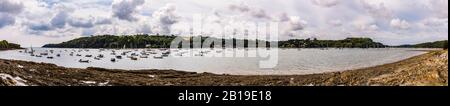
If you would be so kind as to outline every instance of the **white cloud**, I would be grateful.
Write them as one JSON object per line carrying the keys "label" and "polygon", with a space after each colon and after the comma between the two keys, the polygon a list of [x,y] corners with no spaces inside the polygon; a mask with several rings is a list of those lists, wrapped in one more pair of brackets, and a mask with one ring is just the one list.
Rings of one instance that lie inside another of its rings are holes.
{"label": "white cloud", "polygon": [[388,9],[385,4],[384,2],[378,3],[379,2],[374,2],[374,0],[361,0],[361,3],[364,8],[369,13],[373,16],[380,18],[388,19],[392,18],[394,13],[393,14],[392,10]]}
{"label": "white cloud", "polygon": [[424,20],[423,19],[422,24],[427,26],[430,27],[435,27],[439,26],[448,25],[448,18],[443,19],[439,18],[428,18]]}
{"label": "white cloud", "polygon": [[359,32],[370,32],[375,31],[379,29],[378,25],[376,25],[376,22],[374,18],[367,16],[360,16],[356,18],[352,23],[354,28],[356,28],[356,31]]}
{"label": "white cloud", "polygon": [[293,37],[300,31],[304,30],[307,25],[308,25],[307,21],[303,20],[299,17],[297,16],[293,16],[289,17],[285,14],[282,14],[279,19],[281,23],[280,22],[282,30],[281,31],[281,35],[286,35],[292,37]]}
{"label": "white cloud", "polygon": [[338,27],[343,25],[343,24],[342,20],[331,20],[327,22],[329,23],[327,24],[333,25],[331,26]]}
{"label": "white cloud", "polygon": [[[0,0],[0,34],[6,34],[14,30],[15,35],[21,38],[40,39],[40,41],[32,41],[34,43],[59,42],[84,35],[123,34],[149,33],[172,34],[181,34],[184,24],[191,25],[193,14],[201,14],[205,16],[204,23],[216,23],[222,26],[231,26],[237,29],[245,27],[241,23],[250,22],[280,22],[280,37],[294,38],[317,37],[321,39],[340,39],[355,36],[370,37],[385,43],[392,44],[422,42],[430,40],[448,39],[448,0],[322,0],[284,0],[280,2],[275,0],[171,0],[50,0]],[[0,35],[2,39],[9,39],[13,42],[22,42],[17,39],[13,39]],[[30,44],[32,40],[25,40]]]}
{"label": "white cloud", "polygon": [[152,16],[154,24],[154,26],[152,26],[152,31],[156,33],[165,34],[170,34],[171,32],[171,26],[176,23],[179,22],[180,18],[180,16],[179,16],[175,13],[176,9],[177,9],[175,5],[171,4],[167,4],[167,5],[161,8],[154,12]]}
{"label": "white cloud", "polygon": [[448,18],[448,0],[429,0],[430,4],[431,5],[428,5],[431,10],[435,13],[437,17],[442,18]]}
{"label": "white cloud", "polygon": [[391,19],[390,26],[394,28],[403,30],[408,29],[411,27],[410,23],[407,22],[407,21],[396,18],[392,20]]}

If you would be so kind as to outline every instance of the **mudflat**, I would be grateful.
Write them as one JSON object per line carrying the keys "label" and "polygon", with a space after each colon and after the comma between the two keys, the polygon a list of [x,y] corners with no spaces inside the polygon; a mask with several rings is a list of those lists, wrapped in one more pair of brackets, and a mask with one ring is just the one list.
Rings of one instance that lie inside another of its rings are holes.
{"label": "mudflat", "polygon": [[208,73],[203,73],[189,72],[174,70],[120,70],[97,68],[88,68],[84,69],[60,67],[53,64],[29,62],[23,61],[0,59],[0,86],[93,86],[425,86],[429,85],[438,86],[448,86],[448,50],[438,50],[434,51],[429,51],[428,53],[397,62],[366,68],[337,72],[303,75],[223,75]]}

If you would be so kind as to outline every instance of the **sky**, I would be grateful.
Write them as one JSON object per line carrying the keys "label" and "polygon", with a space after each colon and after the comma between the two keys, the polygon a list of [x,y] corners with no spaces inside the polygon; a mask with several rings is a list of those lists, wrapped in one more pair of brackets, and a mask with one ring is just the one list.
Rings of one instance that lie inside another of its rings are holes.
{"label": "sky", "polygon": [[50,43],[58,43],[85,36],[111,34],[115,35],[138,34],[172,34],[181,36],[189,32],[184,26],[191,25],[196,14],[201,17],[201,22],[217,24],[221,26],[232,26],[247,22],[261,22],[265,23],[274,22],[279,22],[279,40],[312,38],[336,40],[351,37],[368,37],[388,45],[411,44],[448,39],[448,0],[0,0],[0,39],[20,44],[24,46],[40,46]]}

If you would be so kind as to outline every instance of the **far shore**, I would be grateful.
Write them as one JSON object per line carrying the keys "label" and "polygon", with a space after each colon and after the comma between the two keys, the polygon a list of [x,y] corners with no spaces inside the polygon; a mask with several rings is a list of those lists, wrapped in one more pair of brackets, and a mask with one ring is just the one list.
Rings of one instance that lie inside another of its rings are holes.
{"label": "far shore", "polygon": [[53,64],[29,62],[23,61],[0,59],[0,86],[93,86],[420,86],[427,85],[448,86],[448,50],[431,50],[427,53],[397,62],[366,68],[337,72],[303,75],[223,75],[208,73],[203,73],[189,72],[174,70],[141,70],[137,71],[127,70],[120,70],[96,68],[90,68],[84,69],[60,67]]}

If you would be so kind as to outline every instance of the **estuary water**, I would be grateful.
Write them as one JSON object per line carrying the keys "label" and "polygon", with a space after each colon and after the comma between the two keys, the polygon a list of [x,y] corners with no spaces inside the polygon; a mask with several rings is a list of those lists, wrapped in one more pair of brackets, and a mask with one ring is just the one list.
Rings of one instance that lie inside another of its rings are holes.
{"label": "estuary water", "polygon": [[[385,48],[363,49],[339,49],[335,48],[323,49],[269,49],[265,50],[257,49],[233,49],[229,48],[225,49],[83,49],[61,48],[33,48],[33,52],[29,47],[27,50],[18,50],[0,51],[0,58],[5,59],[22,60],[26,61],[50,63],[65,67],[74,68],[78,68],[97,67],[111,69],[141,70],[148,69],[171,69],[184,71],[201,72],[206,72],[220,74],[245,75],[295,75],[319,73],[348,70],[374,66],[398,61],[422,54],[427,53],[422,49],[400,48]],[[267,68],[260,68],[261,61],[267,61],[271,58],[275,63],[275,67]]]}

